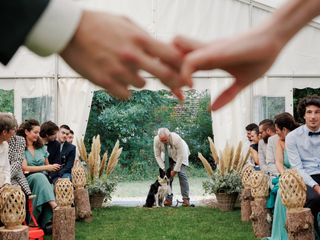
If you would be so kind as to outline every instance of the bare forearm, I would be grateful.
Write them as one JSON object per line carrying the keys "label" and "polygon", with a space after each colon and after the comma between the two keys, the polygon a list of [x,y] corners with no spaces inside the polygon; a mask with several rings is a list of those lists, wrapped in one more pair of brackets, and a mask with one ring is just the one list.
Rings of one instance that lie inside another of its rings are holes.
{"label": "bare forearm", "polygon": [[44,165],[40,166],[24,166],[23,169],[24,172],[31,172],[29,173],[39,172],[46,171],[47,169],[47,165]]}
{"label": "bare forearm", "polygon": [[266,22],[265,26],[268,30],[268,33],[272,34],[279,42],[283,46],[300,30],[314,18],[320,14],[320,0],[288,0],[279,10],[275,11],[274,15],[269,22]]}

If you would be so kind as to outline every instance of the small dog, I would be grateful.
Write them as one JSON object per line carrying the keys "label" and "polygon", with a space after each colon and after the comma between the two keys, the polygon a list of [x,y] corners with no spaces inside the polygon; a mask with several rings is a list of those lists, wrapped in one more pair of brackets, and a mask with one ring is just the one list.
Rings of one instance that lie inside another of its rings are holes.
{"label": "small dog", "polygon": [[160,185],[157,179],[153,184],[150,185],[150,189],[147,196],[146,203],[142,206],[145,207],[152,208],[154,206],[156,199],[156,197],[155,197],[158,192],[158,189]]}
{"label": "small dog", "polygon": [[158,187],[158,191],[155,196],[156,206],[159,207],[159,206],[164,207],[164,201],[167,195],[170,194],[171,194],[171,189],[169,184],[170,182],[169,178],[166,176],[165,175],[162,179],[159,175],[158,179],[158,183],[161,185]]}
{"label": "small dog", "polygon": [[146,201],[146,203],[142,206],[145,207],[151,208],[156,204],[157,208],[159,206],[159,202],[163,207],[164,205],[164,200],[167,195],[172,193],[171,192],[170,183],[170,179],[165,173],[162,169],[159,169],[160,176],[158,178],[154,183],[150,185],[150,189],[147,196]]}

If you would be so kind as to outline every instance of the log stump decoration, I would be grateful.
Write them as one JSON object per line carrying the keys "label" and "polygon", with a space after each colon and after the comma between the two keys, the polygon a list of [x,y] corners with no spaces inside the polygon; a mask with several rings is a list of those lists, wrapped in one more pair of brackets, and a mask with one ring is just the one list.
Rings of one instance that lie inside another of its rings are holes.
{"label": "log stump decoration", "polygon": [[256,238],[260,238],[267,237],[271,235],[271,224],[267,220],[267,216],[268,212],[266,208],[266,198],[269,192],[268,183],[268,177],[261,171],[253,171],[251,178],[251,193],[255,200],[251,202],[252,213],[249,220],[252,220],[252,224],[254,232]]}
{"label": "log stump decoration", "polygon": [[302,178],[295,169],[290,169],[285,171],[280,178],[279,184],[280,188],[281,199],[283,203],[287,209],[287,216],[286,225],[288,233],[288,240],[298,240],[315,239],[314,230],[314,223],[313,216],[309,208],[303,208],[306,200],[306,192],[307,188]]}
{"label": "log stump decoration", "polygon": [[250,219],[252,222],[253,230],[256,238],[262,238],[267,237],[271,235],[271,225],[267,220],[267,214],[268,212],[265,206],[266,206],[266,198],[259,197],[254,199],[254,201],[251,201],[251,205],[252,213],[250,217]]}
{"label": "log stump decoration", "polygon": [[90,203],[88,190],[84,188],[80,188],[82,189],[75,189],[74,192],[75,209],[76,213],[76,219],[82,220],[86,222],[90,222],[92,219],[92,213]]}
{"label": "log stump decoration", "polygon": [[25,198],[24,194],[19,186],[7,185],[9,186],[5,186],[1,189],[0,196],[0,215],[1,221],[5,226],[0,228],[0,239],[7,240],[13,240],[17,239],[22,240],[27,240],[29,237],[28,227],[23,226],[21,225],[25,218],[26,213],[25,210]]}
{"label": "log stump decoration", "polygon": [[243,169],[241,176],[242,176],[242,184],[244,188],[243,188],[240,196],[241,206],[241,220],[244,221],[250,221],[250,217],[252,212],[251,207],[251,201],[253,201],[253,198],[251,194],[251,176],[254,171],[253,167],[251,165],[247,164]]}
{"label": "log stump decoration", "polygon": [[86,172],[79,160],[76,160],[72,169],[72,181],[75,189],[74,192],[74,198],[76,215],[76,219],[83,220],[89,222],[92,220],[92,213],[90,203],[88,190],[85,188],[86,182]]}
{"label": "log stump decoration", "polygon": [[70,180],[66,178],[62,178],[57,181],[55,185],[55,189],[56,199],[58,206],[53,211],[53,223],[52,236],[54,240],[70,239],[71,240],[75,239],[75,209],[70,205],[73,204],[74,197],[73,190],[73,186]]}
{"label": "log stump decoration", "polygon": [[29,228],[28,226],[20,225],[21,226],[16,226],[15,229],[7,229],[4,227],[0,227],[0,239],[3,240],[28,240],[29,238]]}
{"label": "log stump decoration", "polygon": [[74,240],[75,238],[75,209],[72,207],[58,207],[54,209],[53,214],[53,224],[52,235],[52,239],[57,240],[66,240],[66,239],[70,240]]}
{"label": "log stump decoration", "polygon": [[251,205],[251,201],[253,201],[253,198],[251,194],[251,189],[249,188],[244,188],[241,193],[240,199],[241,203],[241,220],[244,221],[250,221],[250,217],[252,213]]}

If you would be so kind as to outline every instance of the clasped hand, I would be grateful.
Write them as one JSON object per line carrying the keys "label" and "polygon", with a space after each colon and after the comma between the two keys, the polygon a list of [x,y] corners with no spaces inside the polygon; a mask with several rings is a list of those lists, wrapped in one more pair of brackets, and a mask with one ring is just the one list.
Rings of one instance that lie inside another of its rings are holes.
{"label": "clasped hand", "polygon": [[72,39],[60,54],[69,65],[85,78],[104,88],[112,95],[121,99],[127,99],[130,95],[129,87],[143,88],[145,81],[138,71],[143,70],[155,76],[175,94],[179,99],[184,100],[181,88],[185,86],[192,87],[192,73],[198,70],[209,70],[218,68],[226,71],[234,77],[234,83],[219,96],[211,106],[211,110],[216,110],[230,101],[244,88],[252,82],[263,75],[270,67],[281,49],[283,44],[271,40],[273,34],[262,34],[264,30],[258,31],[252,31],[230,39],[219,40],[209,43],[201,43],[187,38],[177,37],[170,45],[153,38],[127,18],[106,13],[88,11],[84,11],[78,28]]}

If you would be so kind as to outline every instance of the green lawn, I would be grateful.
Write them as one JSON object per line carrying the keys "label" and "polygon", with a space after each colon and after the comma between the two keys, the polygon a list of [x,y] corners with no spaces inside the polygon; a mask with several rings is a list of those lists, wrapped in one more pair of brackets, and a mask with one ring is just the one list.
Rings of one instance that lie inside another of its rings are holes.
{"label": "green lawn", "polygon": [[226,240],[247,239],[245,240],[255,239],[254,235],[252,231],[251,223],[243,223],[240,219],[240,210],[229,212],[220,212],[219,210],[205,207],[185,208],[181,207],[177,208],[156,208],[150,209],[135,207],[114,207],[104,208],[93,211],[93,221],[90,223],[78,222],[76,226],[76,239],[82,239],[86,240],[93,239],[111,239],[118,240],[139,239],[141,240],[146,239],[163,239],[170,240],[187,239],[206,240],[204,239]]}

